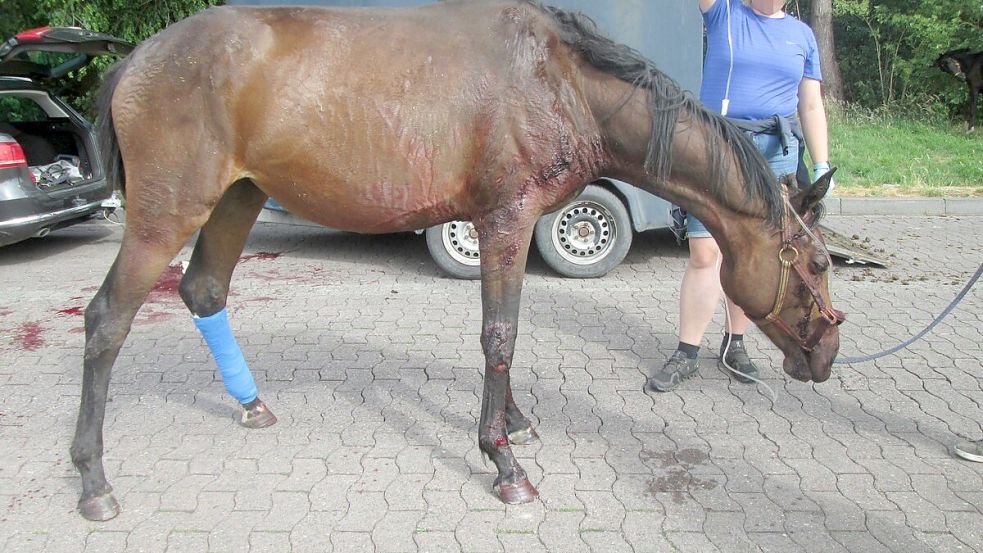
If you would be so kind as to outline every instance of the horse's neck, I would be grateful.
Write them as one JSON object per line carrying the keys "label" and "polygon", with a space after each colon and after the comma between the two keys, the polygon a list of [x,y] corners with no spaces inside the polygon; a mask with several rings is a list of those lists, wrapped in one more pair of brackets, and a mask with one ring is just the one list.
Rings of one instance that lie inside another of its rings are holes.
{"label": "horse's neck", "polygon": [[722,168],[723,176],[722,187],[712,186],[712,159],[707,145],[711,138],[706,127],[699,119],[684,111],[680,112],[672,139],[672,165],[667,179],[661,180],[646,171],[645,161],[652,130],[652,118],[646,93],[620,81],[610,79],[595,85],[594,94],[590,96],[593,110],[600,124],[612,161],[610,176],[624,180],[674,203],[700,219],[718,238],[723,250],[728,248],[726,236],[738,237],[759,230],[764,224],[763,209],[753,202],[749,205],[744,191],[741,171],[730,149],[718,138],[722,154],[728,157]]}

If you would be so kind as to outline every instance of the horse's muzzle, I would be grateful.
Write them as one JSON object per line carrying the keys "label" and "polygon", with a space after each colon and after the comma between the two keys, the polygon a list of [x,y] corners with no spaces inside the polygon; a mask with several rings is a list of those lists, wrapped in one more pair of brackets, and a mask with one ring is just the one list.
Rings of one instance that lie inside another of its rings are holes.
{"label": "horse's muzzle", "polygon": [[783,363],[783,369],[785,373],[799,381],[820,383],[829,379],[833,362],[838,352],[839,346],[839,338],[837,326],[830,326],[815,346],[809,351],[798,349],[791,354],[787,354]]}

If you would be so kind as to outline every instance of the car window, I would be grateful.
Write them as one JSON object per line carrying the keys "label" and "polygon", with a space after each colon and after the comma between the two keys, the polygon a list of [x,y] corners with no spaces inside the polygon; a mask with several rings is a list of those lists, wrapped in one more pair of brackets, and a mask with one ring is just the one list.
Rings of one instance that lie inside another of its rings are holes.
{"label": "car window", "polygon": [[13,96],[0,97],[0,121],[5,122],[35,122],[44,121],[48,119],[46,112],[34,101],[28,98]]}
{"label": "car window", "polygon": [[74,62],[78,58],[85,58],[85,54],[80,54],[76,52],[56,52],[33,50],[27,50],[21,52],[13,57],[12,61],[26,62],[35,65],[46,68],[57,68],[62,65]]}

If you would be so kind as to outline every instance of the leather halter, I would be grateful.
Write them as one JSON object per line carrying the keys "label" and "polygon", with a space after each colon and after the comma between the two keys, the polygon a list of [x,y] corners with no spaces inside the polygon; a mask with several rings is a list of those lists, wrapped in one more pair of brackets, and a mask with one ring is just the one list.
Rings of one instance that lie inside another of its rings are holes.
{"label": "leather halter", "polygon": [[[845,319],[845,313],[834,308],[821,291],[819,285],[820,277],[814,277],[807,269],[794,243],[805,234],[812,234],[819,239],[823,236],[818,228],[811,231],[797,218],[802,231],[797,232],[788,224],[787,215],[789,211],[794,209],[789,202],[787,192],[783,191],[785,209],[783,209],[781,223],[782,246],[777,256],[781,264],[781,272],[779,288],[773,310],[763,318],[748,317],[760,325],[773,324],[797,341],[803,351],[812,352],[829,328],[841,324]],[[793,268],[798,275],[802,285],[806,287],[811,294],[814,306],[820,315],[816,329],[810,334],[806,334],[806,328],[811,319],[812,309],[805,313],[797,326],[799,330],[792,329],[780,316],[788,293]]]}

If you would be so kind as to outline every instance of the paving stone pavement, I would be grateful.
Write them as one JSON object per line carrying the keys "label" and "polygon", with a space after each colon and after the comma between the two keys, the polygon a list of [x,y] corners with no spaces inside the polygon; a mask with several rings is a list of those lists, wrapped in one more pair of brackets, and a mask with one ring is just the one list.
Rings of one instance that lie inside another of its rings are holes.
{"label": "paving stone pavement", "polygon": [[[643,394],[644,379],[675,347],[676,298],[686,253],[664,232],[639,234],[626,262],[604,279],[583,281],[555,278],[535,256],[526,281],[513,379],[517,401],[534,422],[543,441],[515,449],[543,496],[534,504],[506,508],[490,494],[495,468],[483,461],[476,444],[482,366],[478,283],[444,279],[429,260],[422,236],[361,236],[309,228],[258,223],[233,281],[230,317],[262,392],[281,421],[269,430],[246,431],[174,289],[180,269],[170,269],[138,316],[114,370],[105,433],[107,472],[124,512],[105,524],[85,522],[74,511],[81,484],[68,453],[78,407],[84,309],[116,253],[122,231],[102,221],[0,250],[0,551],[293,552],[507,552],[983,551],[983,465],[960,461],[950,453],[955,441],[982,438],[981,289],[976,288],[946,322],[907,351],[869,363],[836,367],[830,381],[817,385],[792,382],[781,373],[779,353],[754,330],[748,346],[778,398],[774,403],[765,389],[736,383],[717,369],[713,357],[722,318],[709,330],[699,375],[669,394]],[[839,265],[833,288],[834,303],[850,315],[842,334],[844,356],[879,351],[914,333],[945,307],[982,260],[983,217],[882,217],[830,216],[829,225],[890,255],[891,269]]]}

